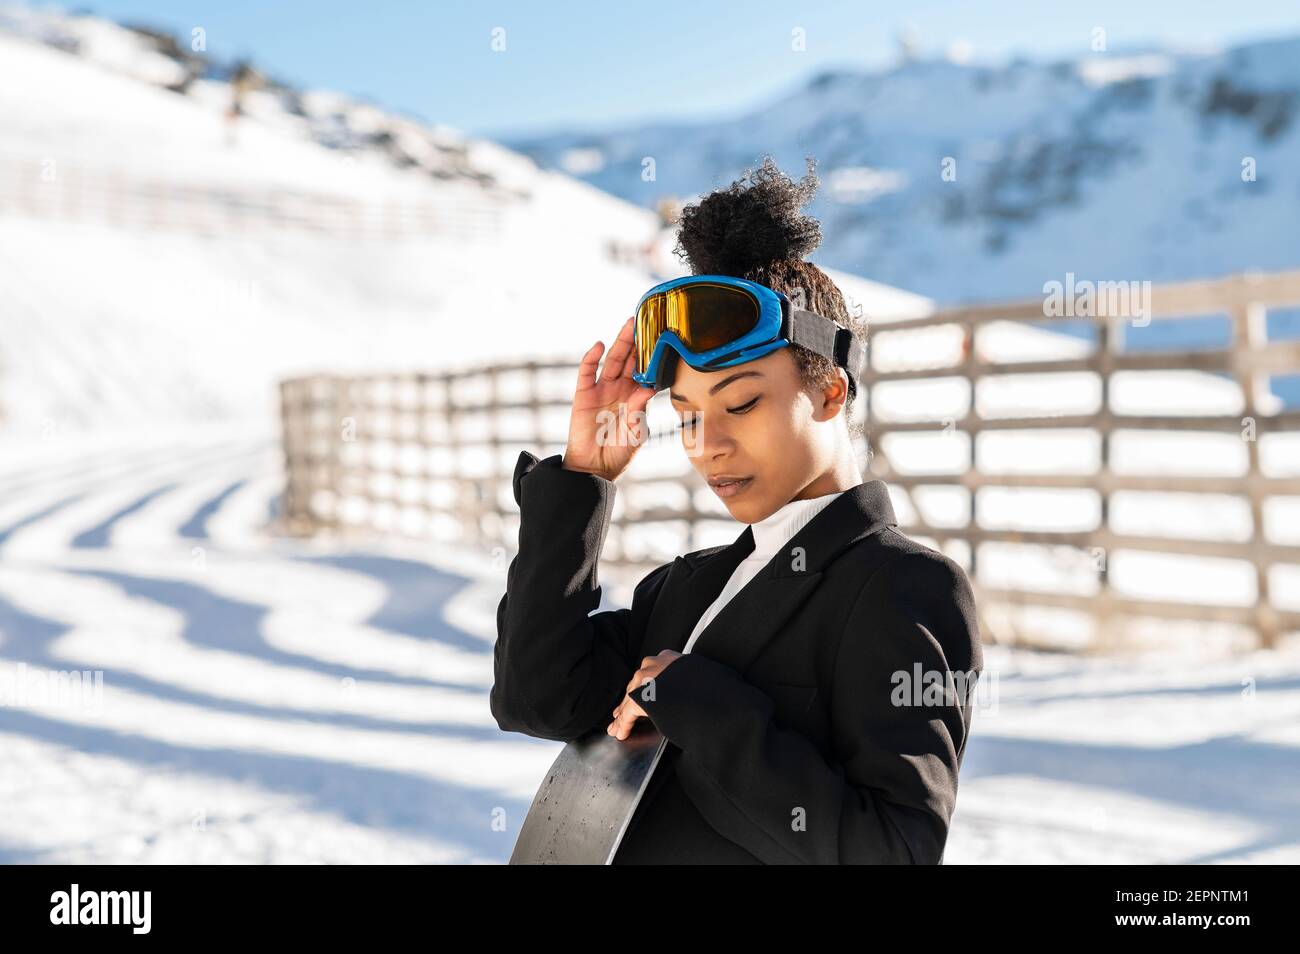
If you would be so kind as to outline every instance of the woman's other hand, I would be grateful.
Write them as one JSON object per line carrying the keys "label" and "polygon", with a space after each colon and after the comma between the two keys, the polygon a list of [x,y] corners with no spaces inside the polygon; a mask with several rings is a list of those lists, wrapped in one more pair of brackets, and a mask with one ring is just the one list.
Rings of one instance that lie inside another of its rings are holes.
{"label": "woman's other hand", "polygon": [[597,380],[597,371],[604,344],[598,340],[585,354],[580,365],[572,409],[568,440],[562,462],[565,469],[589,472],[613,481],[624,471],[635,454],[648,438],[648,427],[643,409],[656,392],[653,388],[643,387],[631,378],[636,366],[633,319],[628,318],[608,354]]}
{"label": "woman's other hand", "polygon": [[625,740],[631,733],[633,725],[638,718],[649,717],[636,700],[635,692],[654,679],[683,654],[670,650],[664,650],[655,656],[643,658],[642,666],[633,676],[628,684],[624,700],[613,711],[614,719],[607,728],[607,733],[621,740]]}

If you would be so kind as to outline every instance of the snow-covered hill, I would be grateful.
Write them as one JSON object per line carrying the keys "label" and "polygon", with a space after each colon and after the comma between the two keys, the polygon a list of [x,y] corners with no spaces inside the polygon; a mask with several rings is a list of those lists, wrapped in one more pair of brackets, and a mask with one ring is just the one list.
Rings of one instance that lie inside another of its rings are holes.
{"label": "snow-covered hill", "polygon": [[[224,113],[230,90],[224,80],[198,78],[181,93],[169,88],[149,37],[92,18],[8,12],[0,22],[0,335],[0,429],[20,438],[102,427],[274,416],[278,378],[318,370],[430,368],[539,354],[580,354],[586,342],[613,336],[629,306],[656,276],[654,257],[625,253],[654,243],[661,231],[657,215],[496,146],[440,129],[424,130],[423,163],[395,160],[393,144],[407,129],[410,151],[419,153],[408,122],[325,93],[298,94],[309,115],[286,109],[284,95],[263,91],[231,137]],[[569,294],[573,274],[584,276],[585,295]],[[564,336],[549,335],[545,317],[567,330]]]}
{"label": "snow-covered hill", "polygon": [[[1072,60],[1042,64],[1018,60],[999,66],[934,59],[914,59],[882,72],[832,71],[818,74],[785,95],[727,120],[577,131],[504,141],[547,167],[565,169],[616,195],[647,206],[668,195],[686,199],[727,182],[768,150],[793,174],[803,173],[805,153],[817,156],[824,187],[810,210],[822,219],[825,237],[820,261],[946,302],[1031,296],[1069,271],[1082,278],[1164,281],[1214,276],[1252,268],[1271,270],[1300,266],[1300,36],[1252,43],[1216,52],[1086,53]],[[655,181],[642,181],[645,158],[654,159]],[[1255,181],[1243,181],[1244,164],[1253,164]]]}
{"label": "snow-covered hill", "polygon": [[[190,40],[85,15],[8,5],[0,7],[0,32],[72,54],[82,63],[96,68],[101,81],[70,86],[71,77],[51,75],[29,60],[6,65],[6,84],[21,88],[31,107],[5,116],[10,137],[43,154],[61,156],[82,153],[114,157],[125,165],[137,166],[157,149],[162,134],[172,143],[197,134],[197,146],[211,141],[212,117],[230,106],[233,64],[219,63],[189,49]],[[329,90],[299,90],[260,74],[243,99],[244,113],[283,134],[329,146],[335,153],[299,151],[304,167],[292,175],[294,167],[282,162],[265,169],[257,149],[214,151],[204,163],[192,148],[185,156],[185,172],[193,178],[244,181],[251,175],[287,186],[318,182],[322,175],[340,185],[339,165],[348,172],[348,187],[394,188],[394,178],[368,175],[379,164],[411,171],[413,180],[471,183],[492,194],[527,196],[537,171],[533,162],[490,141],[467,136],[450,126],[424,124]],[[180,108],[173,96],[171,109],[122,93],[128,87],[106,78],[105,73],[128,78],[142,85],[179,93],[208,107],[202,114]],[[321,156],[336,160],[350,156],[353,163],[321,163]],[[164,132],[157,128],[163,118],[177,125]]]}

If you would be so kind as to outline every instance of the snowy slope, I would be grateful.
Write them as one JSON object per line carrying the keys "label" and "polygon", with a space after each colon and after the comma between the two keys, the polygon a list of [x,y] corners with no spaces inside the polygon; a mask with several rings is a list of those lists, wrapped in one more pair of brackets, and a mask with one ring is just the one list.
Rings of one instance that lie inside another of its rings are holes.
{"label": "snowy slope", "polygon": [[[130,422],[264,416],[274,410],[274,382],[283,375],[316,370],[433,367],[499,358],[507,341],[511,360],[530,353],[574,353],[580,342],[609,336],[627,307],[654,278],[649,265],[612,261],[608,243],[647,243],[659,233],[656,216],[563,175],[539,171],[517,156],[512,171],[531,167],[525,190],[507,191],[466,177],[444,180],[399,166],[365,149],[341,151],[318,142],[298,125],[254,118],[242,124],[236,145],[227,145],[220,108],[200,97],[178,94],[25,37],[0,32],[0,235],[0,399],[8,427],[28,433]],[[343,200],[377,216],[414,203],[467,212],[481,233],[410,234],[397,241],[362,241],[300,227],[275,227],[269,212],[233,228],[260,200],[293,190],[314,205]],[[126,183],[125,222],[111,221],[76,184],[89,180]],[[578,298],[564,293],[574,272],[584,274],[588,293]],[[542,316],[562,322],[568,340],[550,340]],[[469,151],[492,168],[498,151],[485,145]]]}

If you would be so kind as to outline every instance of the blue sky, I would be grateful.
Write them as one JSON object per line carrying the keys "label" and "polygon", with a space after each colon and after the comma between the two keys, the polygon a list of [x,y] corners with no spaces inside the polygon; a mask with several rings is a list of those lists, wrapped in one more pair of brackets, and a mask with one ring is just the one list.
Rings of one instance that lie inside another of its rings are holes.
{"label": "blue sky", "polygon": [[[900,33],[911,30],[922,52],[940,53],[956,42],[967,42],[975,60],[996,61],[1020,55],[1034,60],[1087,54],[1093,29],[1104,27],[1112,52],[1151,43],[1227,45],[1261,37],[1300,33],[1300,5],[1294,0],[1226,4],[1207,0],[1095,0],[1077,5],[1031,0],[978,4],[923,0],[906,5],[829,0],[804,4],[758,0],[743,2],[665,0],[652,4],[606,2],[395,2],[391,0],[303,3],[104,0],[67,7],[121,20],[169,28],[188,37],[193,27],[205,29],[209,54],[222,61],[248,55],[275,76],[300,85],[338,89],[419,117],[485,135],[728,115],[764,100],[825,67],[881,68],[896,60]],[[793,29],[802,28],[807,49],[791,50]],[[505,51],[491,49],[495,28],[504,28]]]}

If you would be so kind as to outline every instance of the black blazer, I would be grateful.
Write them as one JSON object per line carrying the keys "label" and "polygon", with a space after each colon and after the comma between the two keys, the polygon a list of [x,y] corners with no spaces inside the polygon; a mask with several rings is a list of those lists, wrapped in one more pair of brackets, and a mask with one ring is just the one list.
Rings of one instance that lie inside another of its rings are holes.
{"label": "black blazer", "polygon": [[[689,653],[671,663],[655,681],[653,700],[638,687],[632,693],[669,742],[615,856],[614,863],[721,863],[778,864],[941,863],[972,715],[973,683],[984,666],[972,589],[959,563],[899,533],[885,483],[874,478],[849,489],[816,514],[704,630]],[[601,600],[596,567],[610,521],[617,485],[599,476],[562,469],[559,454],[541,460],[524,450],[516,465],[512,488],[521,513],[519,548],[507,571],[507,592],[498,605],[491,711],[501,729],[565,742],[606,726],[643,658],[667,649],[681,651],[700,618],[755,542],[748,524],[734,543],[690,552],[652,571],[637,584],[630,608],[594,612]]]}

